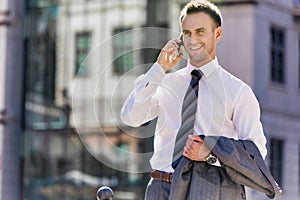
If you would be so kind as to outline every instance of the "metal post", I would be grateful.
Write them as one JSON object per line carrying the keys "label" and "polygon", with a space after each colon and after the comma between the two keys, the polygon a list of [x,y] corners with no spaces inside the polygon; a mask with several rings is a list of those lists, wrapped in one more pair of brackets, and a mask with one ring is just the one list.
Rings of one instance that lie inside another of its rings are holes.
{"label": "metal post", "polygon": [[22,107],[22,88],[23,66],[23,37],[24,1],[20,1],[2,0],[0,6],[0,77],[0,155],[1,162],[0,175],[0,199],[21,199],[21,192],[20,183],[21,179],[20,174],[20,149],[21,123],[20,123]]}

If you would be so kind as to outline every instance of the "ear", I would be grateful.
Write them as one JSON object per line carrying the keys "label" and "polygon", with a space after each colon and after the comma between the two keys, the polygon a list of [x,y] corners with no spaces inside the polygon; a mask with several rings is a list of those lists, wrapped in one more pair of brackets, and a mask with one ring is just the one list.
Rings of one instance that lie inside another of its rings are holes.
{"label": "ear", "polygon": [[216,28],[215,31],[215,41],[218,42],[219,42],[222,36],[222,27],[220,26]]}

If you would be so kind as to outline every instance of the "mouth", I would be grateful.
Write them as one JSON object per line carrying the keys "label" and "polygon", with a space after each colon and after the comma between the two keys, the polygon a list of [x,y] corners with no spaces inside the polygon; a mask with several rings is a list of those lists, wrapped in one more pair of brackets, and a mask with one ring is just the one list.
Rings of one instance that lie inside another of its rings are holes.
{"label": "mouth", "polygon": [[196,46],[190,47],[191,52],[192,51],[196,51],[199,50],[203,48],[202,44],[201,46]]}

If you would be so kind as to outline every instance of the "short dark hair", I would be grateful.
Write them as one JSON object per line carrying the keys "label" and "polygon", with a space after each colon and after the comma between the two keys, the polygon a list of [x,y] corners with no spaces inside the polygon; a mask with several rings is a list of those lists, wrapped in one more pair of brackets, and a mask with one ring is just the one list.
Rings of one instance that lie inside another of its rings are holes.
{"label": "short dark hair", "polygon": [[191,0],[190,2],[186,4],[184,8],[182,9],[180,17],[180,23],[186,15],[191,14],[193,14],[201,12],[208,14],[213,21],[216,27],[222,26],[222,16],[220,11],[218,7],[212,3],[206,0]]}

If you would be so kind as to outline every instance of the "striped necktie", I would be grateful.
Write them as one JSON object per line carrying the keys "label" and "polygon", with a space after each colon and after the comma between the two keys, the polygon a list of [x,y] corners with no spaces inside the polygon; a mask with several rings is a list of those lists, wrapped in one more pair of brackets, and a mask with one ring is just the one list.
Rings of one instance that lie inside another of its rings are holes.
{"label": "striped necktie", "polygon": [[173,155],[173,161],[172,165],[174,169],[177,165],[182,155],[184,147],[188,137],[188,135],[193,134],[195,117],[197,108],[197,104],[198,90],[199,81],[201,78],[201,74],[199,70],[194,69],[191,73],[192,78],[191,80],[183,101],[182,111],[181,115],[182,117],[181,126],[177,133],[174,150]]}

